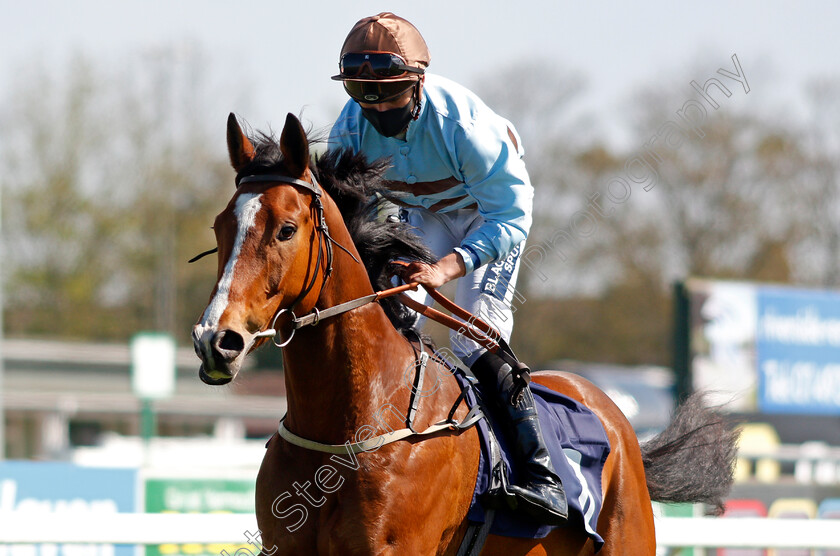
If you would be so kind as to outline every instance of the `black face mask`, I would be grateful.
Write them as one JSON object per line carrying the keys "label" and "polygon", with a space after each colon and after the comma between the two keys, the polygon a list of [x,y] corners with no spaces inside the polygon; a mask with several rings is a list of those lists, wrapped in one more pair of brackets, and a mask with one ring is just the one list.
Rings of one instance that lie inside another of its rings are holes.
{"label": "black face mask", "polygon": [[412,119],[415,102],[411,101],[404,107],[383,111],[378,111],[374,109],[361,108],[363,117],[370,122],[373,127],[382,135],[386,137],[393,137],[397,135],[405,129]]}

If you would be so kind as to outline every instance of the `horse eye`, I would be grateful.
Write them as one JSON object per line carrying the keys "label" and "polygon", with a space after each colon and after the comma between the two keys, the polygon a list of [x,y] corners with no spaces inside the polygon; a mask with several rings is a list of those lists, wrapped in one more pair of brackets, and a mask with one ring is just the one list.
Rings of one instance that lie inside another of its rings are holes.
{"label": "horse eye", "polygon": [[295,233],[297,229],[293,226],[289,225],[284,225],[286,226],[281,227],[277,234],[277,239],[281,241],[285,241],[291,239]]}

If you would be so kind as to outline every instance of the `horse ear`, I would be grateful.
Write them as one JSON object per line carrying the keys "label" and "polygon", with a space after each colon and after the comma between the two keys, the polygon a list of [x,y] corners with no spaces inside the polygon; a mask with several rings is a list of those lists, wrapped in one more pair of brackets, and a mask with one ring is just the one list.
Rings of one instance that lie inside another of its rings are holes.
{"label": "horse ear", "polygon": [[243,132],[234,114],[230,113],[227,123],[227,141],[230,160],[233,168],[238,172],[254,159],[255,153],[253,145]]}
{"label": "horse ear", "polygon": [[280,140],[280,148],[286,162],[289,171],[297,175],[303,175],[309,164],[309,144],[304,130],[299,120],[290,112],[287,116]]}

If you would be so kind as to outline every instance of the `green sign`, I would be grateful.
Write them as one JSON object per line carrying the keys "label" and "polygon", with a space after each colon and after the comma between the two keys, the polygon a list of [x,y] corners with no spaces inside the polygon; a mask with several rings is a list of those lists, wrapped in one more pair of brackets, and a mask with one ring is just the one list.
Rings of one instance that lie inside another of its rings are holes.
{"label": "green sign", "polygon": [[[147,513],[246,513],[253,514],[255,510],[255,484],[253,480],[195,479],[150,479],[145,480],[146,488],[145,496]],[[146,556],[218,556],[226,554],[234,555],[238,549],[246,548],[252,555],[260,552],[254,545],[249,543],[243,530],[242,544],[235,545],[213,544],[176,544],[150,545],[146,547]]]}

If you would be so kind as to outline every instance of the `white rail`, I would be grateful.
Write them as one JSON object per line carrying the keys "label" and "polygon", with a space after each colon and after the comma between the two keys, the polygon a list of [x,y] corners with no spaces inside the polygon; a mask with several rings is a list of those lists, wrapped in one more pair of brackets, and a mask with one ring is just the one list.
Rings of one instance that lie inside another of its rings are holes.
{"label": "white rail", "polygon": [[807,519],[739,518],[656,518],[657,545],[663,546],[725,547],[730,548],[810,548],[815,549],[840,548],[840,520]]}
{"label": "white rail", "polygon": [[[0,544],[4,543],[164,544],[168,543],[247,544],[257,531],[255,516],[246,514],[119,514],[78,517],[68,515],[56,520],[54,515],[48,521],[37,515],[4,512],[0,514]],[[804,520],[757,518],[656,518],[657,545],[673,547],[687,546],[702,547],[758,548],[840,548],[840,520]]]}
{"label": "white rail", "polygon": [[127,544],[184,544],[191,543],[214,544],[247,544],[246,532],[252,536],[258,531],[254,514],[151,514],[129,513],[85,515],[76,518],[71,514],[34,515],[21,512],[0,512],[0,543],[22,543],[29,544],[42,543]]}

